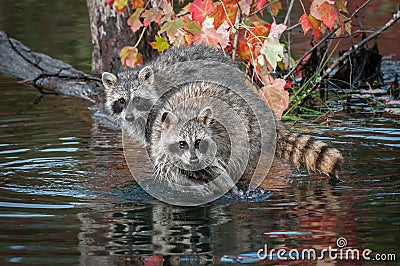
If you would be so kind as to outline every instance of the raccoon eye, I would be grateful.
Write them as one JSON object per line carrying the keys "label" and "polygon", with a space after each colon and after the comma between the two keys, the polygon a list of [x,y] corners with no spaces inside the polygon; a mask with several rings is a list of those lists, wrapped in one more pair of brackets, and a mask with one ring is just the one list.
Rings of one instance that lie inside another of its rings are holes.
{"label": "raccoon eye", "polygon": [[180,141],[179,144],[179,148],[181,149],[185,149],[187,146],[187,142],[183,141]]}
{"label": "raccoon eye", "polygon": [[124,98],[121,98],[114,102],[114,103],[112,107],[113,108],[113,112],[117,114],[121,113],[124,108],[125,108],[126,102]]}
{"label": "raccoon eye", "polygon": [[199,139],[198,138],[195,142],[195,148],[198,149],[199,149],[201,140]]}

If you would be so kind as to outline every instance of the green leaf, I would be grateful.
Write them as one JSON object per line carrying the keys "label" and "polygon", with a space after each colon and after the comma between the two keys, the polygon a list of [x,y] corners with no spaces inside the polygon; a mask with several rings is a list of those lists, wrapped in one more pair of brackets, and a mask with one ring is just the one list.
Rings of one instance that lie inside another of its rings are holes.
{"label": "green leaf", "polygon": [[183,18],[179,18],[173,21],[169,21],[164,24],[159,31],[158,34],[160,34],[164,32],[166,32],[169,38],[172,39],[174,38],[178,30],[182,28],[185,24],[183,20]]}
{"label": "green leaf", "polygon": [[266,38],[260,51],[261,54],[258,56],[258,60],[261,65],[265,65],[264,57],[264,55],[268,62],[272,67],[275,71],[277,64],[277,62],[281,61],[284,57],[284,49],[283,44],[279,43],[279,40],[274,38]]}
{"label": "green leaf", "polygon": [[151,42],[150,44],[153,48],[158,50],[158,52],[162,52],[167,49],[169,48],[169,44],[167,40],[165,38],[157,36],[155,36],[156,41],[155,42]]}

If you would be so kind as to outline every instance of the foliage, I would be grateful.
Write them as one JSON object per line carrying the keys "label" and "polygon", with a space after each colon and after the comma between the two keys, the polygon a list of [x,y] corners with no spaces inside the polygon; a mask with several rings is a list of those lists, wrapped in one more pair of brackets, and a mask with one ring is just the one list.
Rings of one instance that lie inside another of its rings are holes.
{"label": "foliage", "polygon": [[[160,0],[158,6],[149,7],[150,2],[145,3],[141,0],[112,0],[107,0],[105,5],[111,5],[119,12],[125,12],[128,8],[132,13],[127,22],[133,32],[144,30],[152,23],[158,24],[160,29],[151,46],[161,52],[172,46],[176,46],[196,44],[204,44],[222,49],[234,58],[238,56],[246,68],[247,73],[261,86],[260,93],[264,95],[277,115],[281,116],[289,106],[290,98],[287,90],[294,82],[282,80],[281,76],[293,67],[293,60],[281,38],[287,29],[287,25],[276,22],[276,17],[282,10],[281,0],[194,0],[179,10],[174,9],[172,0]],[[304,13],[300,18],[293,18],[301,24],[304,34],[310,32],[315,40],[319,40],[323,34],[334,31],[337,36],[351,31],[347,17],[346,0],[312,0],[308,12],[301,1]],[[121,52],[121,59],[125,67],[131,67],[142,63],[142,58],[137,49],[133,47],[125,47]],[[272,22],[266,22],[265,17],[272,17]]]}

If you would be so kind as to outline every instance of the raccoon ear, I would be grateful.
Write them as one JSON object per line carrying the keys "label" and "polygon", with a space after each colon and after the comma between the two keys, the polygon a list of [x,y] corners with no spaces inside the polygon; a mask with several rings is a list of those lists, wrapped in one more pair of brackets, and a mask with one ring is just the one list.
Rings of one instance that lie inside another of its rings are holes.
{"label": "raccoon ear", "polygon": [[118,78],[113,74],[108,72],[104,72],[102,75],[102,82],[106,90],[110,91],[114,88],[115,88],[118,82]]}
{"label": "raccoon ear", "polygon": [[177,124],[179,120],[177,116],[171,112],[167,111],[163,113],[161,118],[162,126],[163,129],[167,129],[172,126]]}
{"label": "raccoon ear", "polygon": [[199,113],[197,117],[197,121],[200,123],[204,124],[205,126],[209,126],[210,124],[213,120],[211,116],[212,116],[212,109],[209,107],[204,107]]}
{"label": "raccoon ear", "polygon": [[145,67],[139,71],[138,76],[139,81],[147,81],[151,83],[154,81],[154,73],[151,67],[147,66]]}

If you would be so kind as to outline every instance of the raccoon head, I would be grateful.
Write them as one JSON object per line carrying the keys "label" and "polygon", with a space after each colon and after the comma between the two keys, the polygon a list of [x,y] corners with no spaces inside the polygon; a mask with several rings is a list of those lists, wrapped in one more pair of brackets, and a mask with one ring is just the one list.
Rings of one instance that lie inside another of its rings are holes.
{"label": "raccoon head", "polygon": [[162,136],[163,147],[165,152],[172,161],[179,167],[185,170],[196,171],[206,168],[214,159],[216,151],[216,145],[209,130],[209,126],[212,121],[212,108],[207,107],[198,112],[196,117],[185,121],[175,114],[173,112],[167,111],[163,113],[161,118],[163,135]]}
{"label": "raccoon head", "polygon": [[122,72],[116,75],[111,74],[113,73],[104,72],[102,76],[102,81],[105,88],[106,96],[106,107],[109,113],[119,122],[129,127],[129,123],[133,123],[138,119],[147,117],[147,114],[153,104],[158,98],[155,92],[154,93],[148,88],[152,86],[153,80],[153,70],[149,67],[138,67]]}

